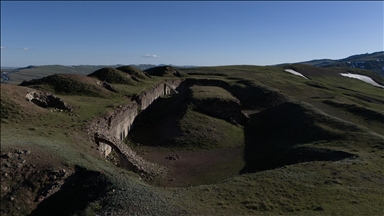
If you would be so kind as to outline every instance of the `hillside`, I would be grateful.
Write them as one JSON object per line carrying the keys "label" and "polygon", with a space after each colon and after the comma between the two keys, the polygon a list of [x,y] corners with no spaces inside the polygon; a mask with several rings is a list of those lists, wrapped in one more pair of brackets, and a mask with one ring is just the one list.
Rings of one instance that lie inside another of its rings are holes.
{"label": "hillside", "polygon": [[155,67],[144,70],[144,72],[148,73],[149,75],[158,76],[173,76],[180,77],[182,76],[179,71],[175,68],[171,66],[157,66],[159,67]]}
{"label": "hillside", "polygon": [[[71,66],[57,65],[41,65],[37,66],[31,65],[26,67],[16,68],[13,67],[11,68],[2,67],[1,69],[2,73],[1,82],[11,83],[14,84],[18,84],[24,81],[29,81],[32,79],[38,79],[47,76],[55,74],[76,74],[87,75],[100,69],[105,68],[111,68],[122,69],[123,72],[126,67],[128,73],[132,72],[137,74],[138,73],[142,73],[143,70],[146,70],[151,68],[165,66],[163,65],[145,64],[127,65],[123,65],[119,64],[117,65],[75,65]],[[191,68],[195,66],[173,66],[179,68]],[[6,79],[3,78],[5,74]]]}
{"label": "hillside", "polygon": [[384,51],[379,51],[381,52],[376,52],[368,54],[369,53],[350,56],[346,58],[336,60],[328,59],[321,59],[308,61],[304,62],[299,62],[302,64],[306,64],[314,66],[329,68],[330,67],[345,67],[365,69],[372,71],[384,77]]}
{"label": "hillside", "polygon": [[[307,64],[290,64],[281,66],[263,66],[241,65],[185,68],[162,66],[143,71],[132,66],[106,67],[95,69],[87,75],[60,73],[28,80],[19,84],[1,84],[1,215],[380,215],[383,211],[384,115],[384,89],[358,79],[341,76],[342,72],[370,77],[380,85],[384,85],[384,79],[378,74],[366,69],[345,67],[317,67]],[[30,72],[37,68],[23,69]]]}

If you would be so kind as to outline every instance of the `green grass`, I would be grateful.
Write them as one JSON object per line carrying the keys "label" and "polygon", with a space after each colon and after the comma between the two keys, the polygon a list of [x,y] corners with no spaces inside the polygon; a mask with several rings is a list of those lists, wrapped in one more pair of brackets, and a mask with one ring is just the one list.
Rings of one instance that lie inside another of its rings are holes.
{"label": "green grass", "polygon": [[229,123],[224,120],[216,118],[188,109],[186,113],[180,121],[179,126],[183,134],[182,136],[174,138],[175,145],[190,148],[204,149],[227,148],[241,146],[244,142],[244,137],[243,130],[239,127],[236,126]]}
{"label": "green grass", "polygon": [[196,100],[203,101],[201,100],[214,99],[231,101],[236,101],[236,98],[229,93],[229,92],[222,88],[214,86],[193,86],[191,87],[192,93],[192,98]]}
{"label": "green grass", "polygon": [[0,107],[1,114],[2,124],[5,123],[4,124],[8,122],[8,120],[22,120],[24,117],[23,112],[22,114],[21,108],[18,104],[14,103],[13,104],[10,100],[3,97],[3,98],[0,99],[1,104]]}

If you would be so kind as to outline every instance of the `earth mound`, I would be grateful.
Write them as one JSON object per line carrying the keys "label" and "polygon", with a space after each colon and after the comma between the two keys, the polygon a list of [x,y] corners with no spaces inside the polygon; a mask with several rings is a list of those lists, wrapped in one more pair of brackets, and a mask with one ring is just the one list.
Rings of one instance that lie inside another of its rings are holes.
{"label": "earth mound", "polygon": [[244,125],[248,119],[246,115],[241,112],[241,106],[240,101],[227,91],[222,88],[214,86],[193,86],[190,88],[192,93],[191,97],[192,99],[192,103],[195,107],[195,110],[208,115],[221,119],[225,120],[233,124],[238,125]]}
{"label": "earth mound", "polygon": [[246,165],[241,172],[254,172],[307,161],[337,160],[355,156],[346,152],[318,148],[310,144],[322,141],[345,139],[347,136],[345,131],[357,133],[362,132],[362,129],[355,125],[329,116],[316,109],[310,105],[302,102],[286,102],[277,106],[267,109],[255,114],[250,115],[250,122],[249,126],[245,128],[245,143],[244,158]]}
{"label": "earth mound", "polygon": [[116,69],[126,73],[130,74],[134,80],[139,81],[141,80],[139,79],[145,79],[150,78],[150,75],[132,66],[120,66],[122,67],[117,67]]}
{"label": "earth mound", "polygon": [[117,69],[107,67],[109,68],[103,68],[96,71],[88,75],[88,77],[93,77],[98,79],[102,81],[105,81],[109,83],[115,84],[119,84],[134,85],[134,81],[135,82],[130,74],[125,73]]}
{"label": "earth mound", "polygon": [[260,110],[268,108],[273,107],[289,100],[288,97],[279,91],[253,80],[238,80],[233,86],[229,87],[230,92],[237,98],[241,101],[243,109],[256,109]]}
{"label": "earth mound", "polygon": [[170,76],[181,77],[182,75],[178,70],[171,66],[161,66],[152,68],[148,69],[143,71],[149,74],[149,75],[158,76]]}
{"label": "earth mound", "polygon": [[55,74],[39,79],[34,79],[30,81],[23,81],[19,86],[25,86],[39,90],[52,92],[57,94],[70,95],[79,95],[88,96],[103,97],[109,94],[109,91],[102,87],[97,85],[97,81],[93,78],[81,75],[69,74]]}

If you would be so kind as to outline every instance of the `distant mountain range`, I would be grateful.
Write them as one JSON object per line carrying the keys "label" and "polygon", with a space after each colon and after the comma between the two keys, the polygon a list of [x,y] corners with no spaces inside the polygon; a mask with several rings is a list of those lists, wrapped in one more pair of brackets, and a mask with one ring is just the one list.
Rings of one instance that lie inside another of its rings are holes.
{"label": "distant mountain range", "polygon": [[[384,78],[384,51],[380,51],[378,52],[354,55],[350,56],[346,58],[334,60],[332,59],[318,59],[307,61],[294,63],[290,63],[280,64],[278,65],[295,64],[304,64],[326,68],[331,67],[344,67],[359,68],[369,70],[375,72]],[[59,73],[72,73],[88,74],[102,68],[109,67],[116,68],[125,65],[121,64],[117,64],[115,65],[77,65],[71,66],[55,65],[51,65],[35,66],[31,65],[26,67],[17,68],[13,67],[2,67],[1,69],[4,74],[16,72],[27,69],[40,69],[57,71]],[[141,70],[146,70],[150,68],[161,66],[165,66],[169,65],[178,68],[188,68],[199,67],[197,66],[189,65],[179,66],[181,65],[163,64],[156,65],[154,64],[133,64],[129,65]]]}
{"label": "distant mountain range", "polygon": [[330,67],[345,67],[358,68],[370,70],[384,77],[384,51],[379,51],[381,52],[376,52],[369,54],[369,53],[350,56],[346,58],[337,60],[327,59],[321,59],[302,62],[298,63],[321,67],[327,68]]}

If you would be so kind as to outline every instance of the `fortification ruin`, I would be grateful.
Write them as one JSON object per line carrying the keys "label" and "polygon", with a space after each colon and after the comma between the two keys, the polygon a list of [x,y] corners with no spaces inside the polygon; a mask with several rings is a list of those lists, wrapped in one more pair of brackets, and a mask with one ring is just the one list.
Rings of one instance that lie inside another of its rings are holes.
{"label": "fortification ruin", "polygon": [[160,167],[160,166],[146,161],[139,156],[124,143],[123,141],[128,135],[130,131],[134,126],[135,119],[138,117],[141,112],[149,108],[152,103],[156,101],[159,97],[176,94],[180,91],[184,91],[192,85],[217,86],[227,88],[230,85],[220,80],[207,80],[187,79],[185,80],[179,79],[167,80],[159,83],[149,90],[144,92],[137,96],[133,97],[131,102],[126,105],[118,107],[111,113],[104,117],[100,117],[93,120],[88,129],[89,138],[98,145],[98,148],[102,156],[107,157],[114,149],[119,155],[119,157],[122,162],[122,167],[141,173],[144,173],[150,175],[157,175],[165,172],[165,169]]}

